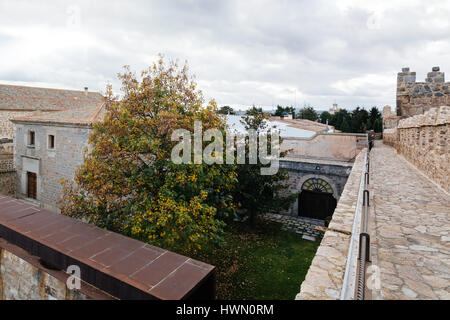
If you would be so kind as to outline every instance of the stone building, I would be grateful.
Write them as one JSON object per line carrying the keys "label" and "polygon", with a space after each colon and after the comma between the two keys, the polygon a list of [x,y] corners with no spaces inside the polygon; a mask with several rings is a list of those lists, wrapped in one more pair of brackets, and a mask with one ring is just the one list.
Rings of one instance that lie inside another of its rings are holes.
{"label": "stone building", "polygon": [[13,125],[10,120],[12,118],[32,115],[34,111],[52,112],[65,110],[82,107],[94,103],[102,101],[104,96],[97,92],[89,92],[87,87],[84,91],[54,89],[33,87],[19,86],[0,84],[0,138],[6,137],[13,138],[14,132]]}
{"label": "stone building", "polygon": [[62,194],[62,180],[72,181],[77,168],[83,163],[83,152],[88,145],[89,136],[92,128],[92,124],[103,116],[104,105],[102,100],[95,100],[83,106],[56,112],[38,112],[28,116],[16,117],[11,121],[15,124],[14,159],[17,181],[17,189],[16,196],[38,202],[42,207],[58,211],[57,203]]}
{"label": "stone building", "polygon": [[335,103],[332,105],[333,106],[329,108],[329,113],[332,115],[338,112],[341,109],[337,106],[339,105]]}

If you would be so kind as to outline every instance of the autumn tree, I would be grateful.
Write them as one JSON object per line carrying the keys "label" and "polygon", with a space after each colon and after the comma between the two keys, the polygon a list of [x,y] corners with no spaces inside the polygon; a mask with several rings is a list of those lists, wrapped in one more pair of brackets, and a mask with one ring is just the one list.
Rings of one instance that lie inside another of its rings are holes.
{"label": "autumn tree", "polygon": [[[237,182],[233,197],[238,207],[245,217],[247,216],[251,225],[255,225],[255,219],[258,215],[274,211],[278,211],[289,208],[295,199],[296,195],[287,195],[282,192],[288,187],[287,183],[289,176],[286,170],[280,169],[274,174],[261,174],[261,168],[267,167],[267,164],[263,164],[260,157],[257,158],[255,164],[250,164],[250,145],[251,141],[247,138],[245,141],[245,164],[240,164],[236,166],[237,176]],[[265,114],[253,109],[248,111],[246,116],[241,121],[247,131],[253,130],[259,138],[268,131],[268,122],[269,114]],[[276,138],[267,134],[267,144],[268,154],[276,155],[276,151],[271,148],[272,144],[270,140]],[[285,157],[288,151],[284,151],[279,153],[279,158]],[[261,146],[258,142],[255,147],[259,155],[259,149]],[[283,141],[280,139],[279,144]]]}
{"label": "autumn tree", "polygon": [[127,67],[118,76],[122,83],[122,97],[114,97],[110,86],[107,91],[106,111],[103,122],[95,123],[89,139],[90,147],[84,156],[84,163],[76,173],[75,184],[66,185],[61,208],[63,214],[85,220],[98,226],[128,235],[149,243],[169,248],[177,246],[197,251],[204,243],[221,243],[225,217],[234,216],[235,209],[231,192],[236,180],[234,165],[206,164],[202,162],[198,164],[190,163],[175,164],[171,159],[171,151],[178,141],[172,141],[171,137],[175,128],[194,132],[194,120],[202,121],[203,131],[211,127],[225,131],[225,124],[218,114],[215,102],[211,101],[205,105],[202,93],[197,89],[195,80],[190,76],[186,65],[180,67],[175,61],[165,62],[161,56],[159,61],[141,73],[140,79]]}

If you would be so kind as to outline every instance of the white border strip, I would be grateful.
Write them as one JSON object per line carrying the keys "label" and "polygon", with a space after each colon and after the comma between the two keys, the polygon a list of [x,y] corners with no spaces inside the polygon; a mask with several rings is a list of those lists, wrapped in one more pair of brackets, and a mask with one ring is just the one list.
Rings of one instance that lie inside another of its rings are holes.
{"label": "white border strip", "polygon": [[355,215],[347,258],[346,266],[340,298],[340,300],[354,300],[356,280],[357,276],[357,264],[359,244],[359,238],[361,226],[362,208],[362,202],[364,186],[365,171],[367,160],[367,155],[368,149],[365,149],[364,162],[363,168],[361,173],[360,184],[356,208]]}

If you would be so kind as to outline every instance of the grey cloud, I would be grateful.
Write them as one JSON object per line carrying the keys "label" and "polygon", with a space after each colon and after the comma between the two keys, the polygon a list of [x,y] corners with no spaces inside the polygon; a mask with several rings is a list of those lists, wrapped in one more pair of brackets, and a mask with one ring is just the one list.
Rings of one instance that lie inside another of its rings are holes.
{"label": "grey cloud", "polygon": [[[135,70],[144,69],[159,53],[188,62],[207,98],[216,98],[219,104],[250,105],[254,103],[265,106],[308,102],[323,109],[335,102],[348,107],[394,104],[395,86],[377,83],[378,79],[394,79],[400,68],[407,65],[418,72],[419,81],[433,65],[440,65],[442,70],[450,72],[450,52],[450,25],[445,29],[445,18],[450,12],[450,8],[437,0],[414,6],[408,4],[392,7],[387,1],[386,9],[377,12],[360,2],[342,11],[334,1],[212,1],[205,0],[149,1],[41,1],[37,4],[31,1],[14,1],[0,0],[0,53],[18,50],[25,40],[11,33],[11,27],[59,31],[57,40],[65,45],[52,47],[52,52],[39,58],[34,64],[29,63],[30,57],[25,55],[23,64],[10,67],[0,64],[0,80],[55,82],[72,87],[81,87],[87,84],[93,89],[103,90],[109,80],[117,90],[120,86],[114,76],[127,63]],[[80,9],[79,29],[74,32],[66,26],[72,7]],[[87,45],[77,44],[80,33],[86,37]],[[44,34],[39,34],[45,44],[49,37]],[[354,89],[341,88],[347,84],[352,85]],[[360,77],[365,85],[357,85]],[[443,48],[438,52],[436,42]]]}

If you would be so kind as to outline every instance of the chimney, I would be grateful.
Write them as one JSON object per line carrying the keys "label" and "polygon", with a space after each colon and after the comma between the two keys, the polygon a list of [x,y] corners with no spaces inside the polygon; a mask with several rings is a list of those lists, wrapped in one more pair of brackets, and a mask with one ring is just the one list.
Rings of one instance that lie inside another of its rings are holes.
{"label": "chimney", "polygon": [[84,87],[84,92],[87,97],[88,95],[88,87]]}

